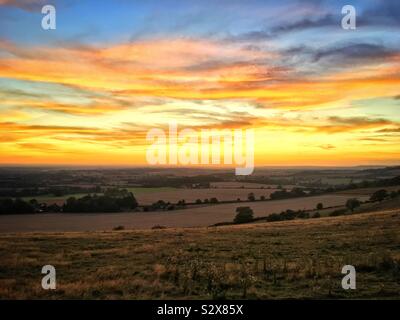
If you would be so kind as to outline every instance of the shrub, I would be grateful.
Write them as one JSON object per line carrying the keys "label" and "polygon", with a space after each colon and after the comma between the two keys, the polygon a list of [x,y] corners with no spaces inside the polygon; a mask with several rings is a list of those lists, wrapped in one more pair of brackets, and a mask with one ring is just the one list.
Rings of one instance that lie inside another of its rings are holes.
{"label": "shrub", "polygon": [[116,226],[118,227],[114,227],[113,230],[116,231],[124,230],[125,229],[124,226]]}
{"label": "shrub", "polygon": [[313,214],[312,218],[320,218],[321,216],[319,212],[317,212]]}
{"label": "shrub", "polygon": [[155,225],[151,228],[155,230],[158,229],[166,229],[166,227],[161,225]]}
{"label": "shrub", "polygon": [[271,199],[283,199],[299,197],[303,197],[307,195],[301,188],[293,188],[292,190],[288,192],[287,190],[283,189],[273,192],[270,196]]}
{"label": "shrub", "polygon": [[219,202],[217,198],[214,197],[210,199],[210,203],[218,203]]}
{"label": "shrub", "polygon": [[331,216],[339,216],[343,215],[348,211],[345,209],[337,209],[333,211],[328,215]]}
{"label": "shrub", "polygon": [[254,193],[249,193],[248,196],[248,200],[251,201],[255,201],[255,197]]}
{"label": "shrub", "polygon": [[306,193],[300,188],[293,188],[290,192],[290,197],[302,197],[306,195]]}
{"label": "shrub", "polygon": [[308,212],[300,211],[297,216],[302,219],[307,219],[309,218],[309,214]]}
{"label": "shrub", "polygon": [[359,200],[355,198],[350,198],[352,199],[348,199],[346,203],[346,208],[347,208],[353,212],[355,208],[359,207],[361,204]]}
{"label": "shrub", "polygon": [[373,193],[370,198],[370,201],[376,202],[376,201],[380,202],[384,200],[384,199],[388,197],[388,193],[384,188]]}
{"label": "shrub", "polygon": [[234,223],[244,223],[251,222],[253,219],[253,210],[249,207],[239,207],[236,209],[236,213],[237,213],[234,219]]}
{"label": "shrub", "polygon": [[292,210],[288,209],[289,210],[284,211],[280,214],[282,218],[281,220],[291,220],[295,219],[298,214],[298,213]]}
{"label": "shrub", "polygon": [[165,201],[161,200],[158,200],[158,201],[152,204],[151,207],[151,211],[165,210],[166,209],[168,205]]}
{"label": "shrub", "polygon": [[274,214],[270,214],[270,215],[266,217],[267,221],[271,222],[278,221],[284,220],[283,219],[281,215],[276,213],[272,213]]}
{"label": "shrub", "polygon": [[282,199],[289,198],[289,193],[284,189],[282,190],[276,191],[272,193],[271,192],[270,198],[273,199]]}
{"label": "shrub", "polygon": [[318,203],[316,207],[317,210],[322,210],[323,208],[323,204],[322,203]]}

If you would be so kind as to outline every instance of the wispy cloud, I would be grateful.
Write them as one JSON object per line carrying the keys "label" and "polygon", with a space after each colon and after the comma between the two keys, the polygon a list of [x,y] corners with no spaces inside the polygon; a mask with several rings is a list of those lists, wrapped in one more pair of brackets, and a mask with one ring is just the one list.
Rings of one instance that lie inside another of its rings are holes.
{"label": "wispy cloud", "polygon": [[25,10],[29,11],[33,11],[36,10],[46,4],[48,4],[48,0],[0,0],[0,6],[5,6],[14,7]]}
{"label": "wispy cloud", "polygon": [[[163,3],[149,0],[146,5],[124,1],[123,10],[113,4],[94,2],[92,14],[75,22],[64,20],[55,33],[46,33],[41,29],[39,20],[22,18],[39,16],[43,1],[0,0],[2,11],[7,18],[1,22],[0,41],[0,161],[42,159],[80,161],[79,156],[84,154],[86,161],[119,161],[130,155],[136,160],[144,155],[147,130],[154,127],[166,128],[171,119],[191,129],[255,128],[257,133],[257,150],[268,163],[268,153],[281,154],[280,161],[301,156],[314,160],[324,156],[360,159],[379,151],[383,158],[395,158],[400,118],[396,112],[396,102],[399,98],[400,74],[400,48],[396,40],[396,32],[399,28],[399,1],[357,2],[357,32],[346,32],[340,28],[341,9],[326,1],[222,1],[182,2],[173,10]],[[73,0],[69,2],[54,2],[64,18],[81,12],[89,4]],[[150,24],[143,24],[144,18],[153,18]],[[104,11],[109,19],[104,27]]]}

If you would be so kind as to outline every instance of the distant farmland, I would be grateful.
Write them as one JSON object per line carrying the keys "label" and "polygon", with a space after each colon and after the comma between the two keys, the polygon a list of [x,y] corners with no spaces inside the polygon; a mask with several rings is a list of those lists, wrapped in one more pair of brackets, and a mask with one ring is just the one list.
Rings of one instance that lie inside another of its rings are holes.
{"label": "distant farmland", "polygon": [[[107,214],[103,213],[77,214],[73,213],[61,214],[9,215],[0,216],[0,232],[31,232],[40,231],[49,232],[110,230],[117,226],[123,226],[128,229],[146,229],[158,225],[169,227],[190,227],[209,226],[216,223],[223,222],[232,221],[235,215],[236,208],[240,206],[250,206],[254,211],[256,217],[263,216],[273,213],[278,213],[287,209],[297,210],[304,209],[314,209],[318,203],[322,202],[325,207],[332,206],[344,205],[349,196],[345,195],[333,195],[335,194],[300,198],[269,201],[252,202],[214,205],[173,211],[151,212],[131,212]],[[358,200],[366,200],[369,196],[358,196]]]}
{"label": "distant farmland", "polygon": [[[214,182],[210,183],[211,187],[220,188],[247,188],[252,189],[265,188],[263,189],[270,188],[275,189],[279,186],[275,185],[271,185],[259,183],[245,182],[239,182],[235,181],[229,182],[230,181],[226,182]],[[283,187],[290,189],[295,186],[289,185],[283,185]]]}
{"label": "distant farmland", "polygon": [[175,189],[171,188],[157,192],[136,192],[133,190],[135,196],[139,203],[144,205],[151,204],[159,200],[163,200],[167,202],[176,203],[181,200],[185,200],[187,202],[194,202],[198,199],[203,200],[215,197],[220,201],[236,201],[238,198],[242,201],[247,200],[249,192],[253,193],[258,200],[262,196],[269,198],[270,194],[278,189],[248,189],[220,188],[198,189]]}
{"label": "distant farmland", "polygon": [[[158,200],[162,200],[166,202],[176,203],[181,200],[185,200],[187,203],[192,202],[192,203],[199,199],[203,200],[215,197],[220,201],[236,201],[238,198],[242,200],[247,200],[249,192],[253,192],[257,200],[262,196],[269,198],[271,193],[278,189],[269,189],[223,188],[197,189],[171,188],[167,187],[159,188],[148,188],[136,187],[134,188],[126,188],[134,194],[140,205],[149,205],[158,201]],[[58,205],[62,205],[68,197],[82,197],[86,195],[82,193],[80,194],[57,196],[48,195],[33,197],[25,197],[26,201],[34,198],[41,202],[49,204],[57,203]]]}

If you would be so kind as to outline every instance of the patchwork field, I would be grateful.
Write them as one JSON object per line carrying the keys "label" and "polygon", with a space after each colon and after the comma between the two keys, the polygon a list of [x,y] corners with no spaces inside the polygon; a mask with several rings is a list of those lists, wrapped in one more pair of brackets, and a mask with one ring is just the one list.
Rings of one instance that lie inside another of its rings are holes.
{"label": "patchwork field", "polygon": [[[149,205],[159,200],[163,200],[166,202],[176,203],[181,200],[192,203],[199,199],[203,200],[215,197],[220,201],[226,201],[247,200],[248,195],[251,191],[258,200],[262,195],[268,199],[270,194],[278,190],[275,185],[267,185],[252,183],[228,182],[216,182],[211,184],[213,188],[195,189],[190,189],[166,187],[156,188],[144,188],[142,187],[128,188],[135,196],[138,201],[141,205]],[[34,197],[40,202],[44,202],[48,204],[56,203],[61,206],[67,198],[72,197],[78,198],[87,195],[83,193],[75,194],[60,196],[45,195]],[[348,190],[336,193],[340,195],[357,196],[370,196],[372,193],[381,188],[362,188],[360,189]],[[397,191],[400,187],[386,187],[385,189],[389,191]],[[293,186],[285,185],[284,187],[289,191]],[[33,197],[25,197],[24,200],[29,200]]]}
{"label": "patchwork field", "polygon": [[[269,201],[226,204],[222,204],[210,206],[204,206],[173,211],[151,212],[97,213],[81,214],[75,213],[11,215],[4,215],[0,216],[0,232],[30,232],[41,231],[45,232],[84,231],[112,230],[114,227],[123,226],[128,229],[142,229],[151,228],[156,225],[160,225],[168,227],[190,227],[209,226],[221,222],[229,222],[233,220],[236,214],[236,208],[240,206],[248,206],[252,208],[256,217],[263,216],[273,213],[277,213],[289,209],[295,210],[315,208],[317,204],[321,202],[326,207],[344,205],[349,196],[345,195],[322,195],[310,197]],[[367,200],[368,196],[359,196],[358,200]]]}
{"label": "patchwork field", "polygon": [[[354,298],[377,299],[400,298],[400,209],[395,210],[338,217],[221,227],[205,228],[100,232],[91,233],[11,234],[0,235],[0,299],[34,298],[39,299],[208,299],[272,299],[285,298],[308,299],[316,298],[331,299]],[[53,291],[41,290],[41,267],[47,264],[55,265],[57,272],[57,289]],[[355,266],[357,274],[357,289],[344,291],[341,287],[341,268],[347,264]]]}
{"label": "patchwork field", "polygon": [[157,192],[135,192],[133,191],[136,198],[140,204],[145,205],[151,204],[159,200],[163,200],[166,202],[176,203],[181,200],[185,200],[187,202],[194,202],[198,199],[202,200],[216,197],[220,201],[235,201],[238,199],[247,200],[249,192],[253,192],[257,200],[262,196],[269,198],[270,194],[278,189],[258,189],[224,188],[191,189],[175,189],[171,188],[170,190],[164,190]]}
{"label": "patchwork field", "polygon": [[[127,189],[134,194],[135,197],[141,205],[149,205],[159,200],[163,200],[166,202],[176,203],[181,200],[185,200],[187,202],[194,202],[198,199],[204,200],[214,197],[221,201],[236,201],[237,199],[246,200],[250,192],[254,193],[254,194],[258,200],[262,196],[269,198],[271,193],[278,190],[268,186],[263,189],[253,186],[252,188],[248,187],[243,188],[229,187],[224,188],[220,187],[205,189],[190,189],[166,187],[158,188],[145,188],[139,187]],[[75,197],[79,198],[87,194],[73,194],[71,195],[56,196],[48,195],[38,196],[34,198],[41,202],[49,204],[57,203],[58,205],[62,205],[68,197]],[[24,200],[30,200],[32,197],[25,197]]]}
{"label": "patchwork field", "polygon": [[[258,183],[244,182],[238,182],[234,181],[230,182],[226,182],[214,182],[210,183],[211,187],[216,188],[223,188],[221,189],[228,188],[241,188],[256,189],[263,188],[265,189],[270,188],[275,189],[279,186],[275,185],[271,185]],[[290,189],[294,186],[291,185],[284,185],[283,187]]]}

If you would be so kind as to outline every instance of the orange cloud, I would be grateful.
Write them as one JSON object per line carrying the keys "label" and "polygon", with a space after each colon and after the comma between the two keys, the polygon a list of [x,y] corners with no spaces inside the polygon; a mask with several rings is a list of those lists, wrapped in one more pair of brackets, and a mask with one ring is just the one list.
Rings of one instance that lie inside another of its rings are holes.
{"label": "orange cloud", "polygon": [[[396,74],[400,69],[398,56],[393,56],[378,68],[374,67],[355,66],[352,71],[329,74],[318,78],[301,76],[291,68],[279,67],[281,58],[278,53],[252,50],[236,44],[219,43],[215,41],[184,39],[165,40],[159,39],[99,48],[79,46],[63,48],[35,47],[22,48],[10,42],[0,41],[0,50],[7,53],[0,58],[0,77],[14,79],[59,84],[77,90],[82,89],[94,94],[81,100],[79,95],[62,100],[57,98],[57,91],[54,95],[30,96],[10,91],[2,93],[2,105],[7,106],[8,113],[0,111],[3,120],[0,124],[0,139],[1,163],[13,159],[20,161],[37,161],[51,153],[50,160],[59,163],[63,159],[72,162],[79,161],[78,154],[84,155],[84,161],[111,161],[116,164],[133,154],[138,159],[143,157],[146,144],[145,137],[148,128],[167,121],[172,117],[179,116],[187,128],[222,128],[253,127],[261,130],[257,137],[262,141],[269,133],[273,137],[271,157],[286,157],[294,154],[307,160],[316,159],[325,153],[334,154],[345,159],[348,152],[354,152],[354,159],[361,159],[366,156],[368,149],[360,144],[348,150],[347,141],[361,141],[363,131],[375,132],[399,128],[397,121],[359,117],[301,118],[290,119],[274,117],[274,111],[284,112],[290,110],[297,114],[328,106],[346,106],[351,100],[397,96],[400,83],[400,77]],[[237,105],[214,112],[210,100],[229,106],[233,100]],[[259,159],[267,159],[268,155],[262,154],[270,147],[260,141],[257,150]],[[390,158],[394,158],[397,154],[391,145],[380,150]],[[172,112],[178,103],[183,105],[174,112],[168,113],[168,102],[172,105]],[[132,120],[129,116],[133,117],[135,124],[131,127],[126,123]],[[154,99],[149,108],[146,104],[146,99]],[[328,138],[333,134],[338,137],[338,141]],[[242,102],[246,111],[238,111]],[[307,150],[310,141],[314,147]]]}
{"label": "orange cloud", "polygon": [[48,1],[46,0],[0,0],[0,6],[10,6],[15,7],[26,10],[31,11],[35,9],[48,3]]}
{"label": "orange cloud", "polygon": [[[379,73],[364,67],[356,68],[350,73],[340,73],[314,79],[293,78],[290,74],[296,71],[275,66],[275,62],[279,60],[279,54],[245,49],[236,45],[229,45],[211,41],[182,39],[174,40],[158,40],[118,45],[102,48],[77,47],[63,48],[22,48],[6,42],[0,43],[0,48],[13,55],[13,58],[4,58],[0,60],[0,76],[17,79],[50,82],[113,93],[118,96],[134,98],[151,97],[191,100],[212,100],[239,99],[256,102],[269,107],[292,109],[313,108],[342,100],[357,99],[366,99],[379,96],[392,96],[398,94],[400,79],[394,72],[395,68],[399,68],[399,58],[395,56],[379,69]],[[71,107],[49,106],[56,109],[73,111]]]}

